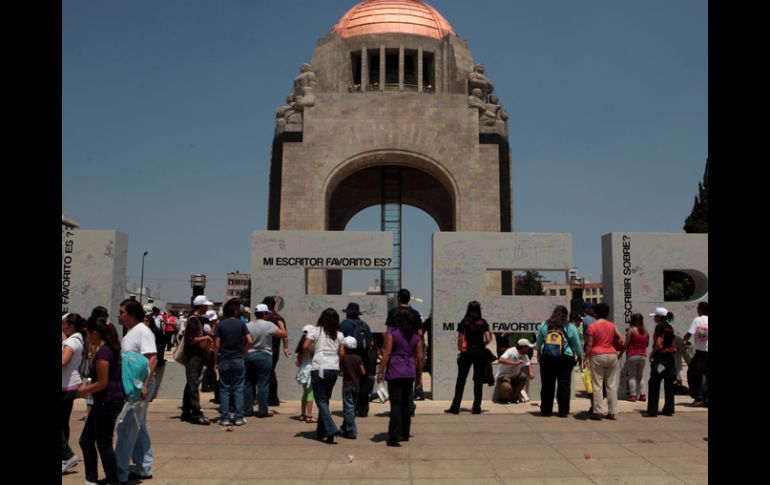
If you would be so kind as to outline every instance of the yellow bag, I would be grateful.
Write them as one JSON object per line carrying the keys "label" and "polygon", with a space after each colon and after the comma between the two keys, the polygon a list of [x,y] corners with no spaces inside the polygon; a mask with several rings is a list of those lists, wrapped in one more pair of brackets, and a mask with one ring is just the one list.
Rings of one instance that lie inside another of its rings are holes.
{"label": "yellow bag", "polygon": [[585,389],[588,394],[592,394],[593,392],[593,388],[590,376],[589,370],[587,367],[584,369],[583,376],[583,381],[585,388]]}

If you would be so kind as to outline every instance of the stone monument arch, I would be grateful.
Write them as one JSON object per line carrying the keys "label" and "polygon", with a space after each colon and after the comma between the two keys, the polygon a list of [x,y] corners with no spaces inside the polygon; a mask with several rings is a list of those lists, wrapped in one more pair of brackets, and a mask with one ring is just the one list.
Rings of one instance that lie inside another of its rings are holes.
{"label": "stone monument arch", "polygon": [[[429,5],[417,0],[367,0],[352,7],[318,43],[308,64],[298,60],[299,75],[293,80],[293,90],[284,105],[278,108],[271,158],[268,216],[268,230],[341,230],[358,211],[376,204],[383,205],[381,230],[393,232],[393,268],[383,273],[383,292],[395,292],[400,285],[401,204],[419,207],[435,219],[441,231],[512,232],[511,164],[506,120],[508,116],[493,93],[494,66],[477,65],[464,39],[459,38],[448,21]],[[331,294],[341,291],[341,272],[334,270],[317,271],[308,277],[308,293]],[[513,292],[509,271],[490,275],[490,286],[504,295]]]}

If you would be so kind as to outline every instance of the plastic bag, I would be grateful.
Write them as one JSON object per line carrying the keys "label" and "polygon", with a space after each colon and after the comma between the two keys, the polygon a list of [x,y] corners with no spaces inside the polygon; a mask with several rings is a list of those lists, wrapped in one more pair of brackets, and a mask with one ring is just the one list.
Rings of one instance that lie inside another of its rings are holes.
{"label": "plastic bag", "polygon": [[593,392],[593,388],[588,367],[586,367],[582,373],[583,383],[584,383],[585,389],[588,394],[592,394]]}
{"label": "plastic bag", "polygon": [[383,382],[376,383],[374,389],[380,400],[380,403],[383,403],[389,400],[389,393],[388,393],[386,381],[381,381]]}

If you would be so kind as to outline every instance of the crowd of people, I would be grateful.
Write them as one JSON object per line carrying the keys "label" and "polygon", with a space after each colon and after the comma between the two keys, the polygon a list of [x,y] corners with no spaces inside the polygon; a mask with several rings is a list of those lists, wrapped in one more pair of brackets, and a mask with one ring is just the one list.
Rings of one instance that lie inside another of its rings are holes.
{"label": "crowd of people", "polygon": [[[62,474],[71,470],[81,461],[69,446],[69,421],[75,398],[87,398],[88,414],[79,442],[83,458],[86,484],[123,484],[132,479],[152,479],[153,450],[146,422],[147,408],[159,389],[165,367],[164,352],[174,350],[174,359],[185,366],[186,383],[182,398],[182,421],[199,425],[243,426],[250,415],[260,419],[272,417],[269,406],[279,406],[275,369],[282,345],[286,359],[292,356],[285,319],[276,311],[276,298],[268,296],[250,312],[236,297],[223,305],[221,322],[205,294],[194,297],[191,312],[163,314],[157,307],[148,312],[133,298],[120,303],[118,320],[124,329],[122,338],[104,306],[94,308],[88,320],[73,312],[62,316]],[[654,319],[647,395],[642,380],[650,339],[642,314],[633,314],[624,338],[609,317],[607,304],[587,305],[585,317],[572,315],[560,304],[539,327],[534,343],[523,337],[495,356],[487,348],[493,338],[478,301],[471,301],[457,329],[457,378],[454,397],[446,413],[458,414],[467,378],[473,367],[473,414],[481,414],[483,384],[494,385],[493,399],[498,402],[522,403],[530,400],[525,388],[534,377],[535,352],[541,378],[540,413],[551,417],[555,403],[558,417],[569,416],[573,369],[577,365],[589,371],[592,387],[590,419],[617,419],[618,382],[621,372],[628,374],[629,400],[647,401],[647,416],[658,416],[660,384],[664,384],[665,401],[660,415],[674,414],[674,385],[677,379],[676,355],[679,351],[671,322],[674,315],[660,306],[651,315]],[[426,355],[425,329],[420,314],[409,305],[410,293],[404,288],[397,293],[398,305],[389,311],[380,346],[354,301],[343,310],[323,309],[316,323],[305,325],[294,351],[300,399],[300,421],[316,424],[316,437],[324,443],[334,443],[336,438],[357,439],[356,418],[367,417],[373,384],[387,382],[390,410],[386,445],[396,447],[409,440],[415,396],[422,396],[422,376]],[[695,406],[708,406],[708,303],[700,302],[697,317],[682,340],[684,347],[694,338],[695,354],[688,368],[688,379]],[[133,353],[146,357],[148,375],[141,385],[141,399],[129,400],[124,389],[122,358]],[[218,419],[208,419],[201,409],[200,394],[207,372],[220,410]],[[338,428],[328,406],[339,377],[342,382],[343,421]],[[97,455],[107,478],[98,481]],[[491,362],[499,362],[497,373],[493,376]],[[608,400],[608,413],[603,415],[603,398]],[[628,357],[622,369],[619,362],[624,352]],[[313,403],[317,410],[317,420],[313,415]]]}

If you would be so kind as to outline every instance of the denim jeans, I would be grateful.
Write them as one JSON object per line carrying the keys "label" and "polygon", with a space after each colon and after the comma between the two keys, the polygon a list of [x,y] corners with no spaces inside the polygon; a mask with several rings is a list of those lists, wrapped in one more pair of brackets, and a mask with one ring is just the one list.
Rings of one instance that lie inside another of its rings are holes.
{"label": "denim jeans", "polygon": [[333,420],[329,407],[329,401],[338,376],[338,370],[324,370],[323,379],[320,378],[319,371],[314,371],[311,371],[311,380],[315,401],[318,408],[319,415],[316,432],[319,439],[338,433],[339,431]]}
{"label": "denim jeans", "polygon": [[245,357],[245,376],[246,381],[244,386],[243,401],[243,408],[247,416],[253,414],[254,393],[257,389],[258,410],[258,414],[263,415],[268,413],[268,402],[269,384],[272,367],[272,355],[265,352],[248,352]]}
{"label": "denim jeans", "polygon": [[[96,483],[98,479],[97,450],[108,482],[115,483],[119,480],[116,464],[116,453],[113,449],[113,435],[115,427],[115,422],[124,404],[124,400],[114,401],[95,401],[87,417],[79,442],[83,456],[86,481]],[[123,481],[127,480],[126,476]]]}
{"label": "denim jeans", "polygon": [[[117,423],[117,440],[115,450],[118,480],[123,482],[128,480],[128,475],[130,471],[142,476],[152,475],[153,454],[150,437],[147,430],[146,417],[149,404],[149,397],[153,394],[155,387],[155,379],[153,375],[148,388],[147,400],[136,403],[126,402],[123,409],[124,415],[122,420]],[[129,470],[129,461],[134,462]]]}
{"label": "denim jeans", "polygon": [[187,417],[194,416],[202,416],[200,401],[200,386],[204,362],[204,358],[199,355],[188,356],[188,359],[185,370],[186,374],[186,385],[184,389],[182,404],[182,415]]}
{"label": "denim jeans", "polygon": [[357,432],[355,420],[358,397],[360,391],[359,387],[343,387],[342,391],[343,409],[344,419],[341,428],[343,434],[349,437],[353,437],[357,436]]}
{"label": "denim jeans", "polygon": [[70,432],[69,422],[74,400],[77,396],[79,390],[75,389],[68,391],[62,390],[62,417],[62,461],[69,460],[74,454],[68,443],[69,442]]}
{"label": "denim jeans", "polygon": [[243,419],[243,390],[245,373],[244,358],[235,358],[218,361],[219,377],[220,417],[220,421],[229,421],[229,414],[230,394],[232,392],[235,406],[235,420]]}

